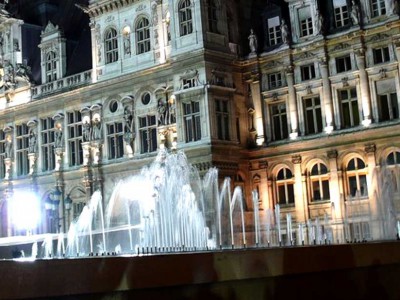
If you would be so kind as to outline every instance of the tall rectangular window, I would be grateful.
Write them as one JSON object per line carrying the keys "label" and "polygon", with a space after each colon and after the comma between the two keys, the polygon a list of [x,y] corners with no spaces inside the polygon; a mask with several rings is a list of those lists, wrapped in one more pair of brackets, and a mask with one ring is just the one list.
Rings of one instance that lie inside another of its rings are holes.
{"label": "tall rectangular window", "polygon": [[218,33],[218,8],[215,2],[215,0],[209,0],[208,3],[208,19],[209,31],[214,33]]}
{"label": "tall rectangular window", "polygon": [[29,141],[28,127],[26,124],[16,125],[16,152],[17,158],[16,156],[17,162],[17,173],[19,176],[24,175],[28,175],[29,173],[29,161],[28,159]]}
{"label": "tall rectangular window", "polygon": [[5,157],[5,150],[6,136],[3,130],[0,130],[0,179],[4,179],[5,177],[5,165],[4,161]]}
{"label": "tall rectangular window", "polygon": [[215,111],[216,115],[217,127],[218,135],[218,139],[223,140],[230,140],[229,127],[230,129],[229,122],[229,108],[228,106],[229,102],[224,100],[216,100],[215,103],[216,107]]}
{"label": "tall rectangular window", "polygon": [[68,125],[67,123],[68,140],[68,144],[69,166],[77,166],[82,165],[83,161],[82,139],[82,119],[81,114],[78,110],[73,112],[68,112],[67,115]]}
{"label": "tall rectangular window", "polygon": [[357,93],[355,88],[339,90],[338,94],[341,111],[342,128],[347,128],[351,127],[358,126],[360,122],[360,118],[358,106]]}
{"label": "tall rectangular window", "polygon": [[323,124],[321,110],[321,104],[320,99],[317,95],[312,97],[308,97],[303,99],[304,104],[305,118],[305,126],[306,134],[313,134],[322,132]]}
{"label": "tall rectangular window", "polygon": [[343,27],[349,25],[350,21],[349,16],[349,10],[347,5],[346,0],[335,0],[333,4],[334,8],[335,26],[337,28]]}
{"label": "tall rectangular window", "polygon": [[46,54],[46,62],[45,67],[47,83],[52,81],[57,80],[57,56],[55,52],[53,51],[51,51]]}
{"label": "tall rectangular window", "polygon": [[190,142],[197,141],[201,139],[201,133],[200,110],[200,106],[199,102],[192,101],[187,103],[183,103],[183,115],[185,127],[185,138],[186,142]]}
{"label": "tall rectangular window", "polygon": [[313,79],[316,77],[315,68],[314,64],[310,64],[310,65],[301,66],[301,77],[302,81],[305,81]]}
{"label": "tall rectangular window", "polygon": [[346,55],[346,56],[336,58],[336,69],[337,73],[347,72],[348,71],[352,70],[351,60],[350,55]]}
{"label": "tall rectangular window", "polygon": [[270,106],[270,111],[272,123],[272,131],[273,139],[275,140],[279,140],[286,139],[288,136],[288,130],[287,117],[286,104],[284,103],[280,103],[278,104],[274,104]]}
{"label": "tall rectangular window", "polygon": [[155,115],[148,115],[143,117],[139,117],[139,129],[141,148],[141,153],[146,153],[153,152],[157,150],[157,130],[156,126],[157,124]]}
{"label": "tall rectangular window", "polygon": [[268,31],[269,45],[272,46],[279,44],[282,42],[281,30],[280,25],[280,20],[279,16],[276,16],[276,17],[268,19]]}
{"label": "tall rectangular window", "polygon": [[282,74],[279,72],[275,73],[272,73],[268,75],[268,81],[269,89],[272,89],[280,87],[283,85],[282,78]]}
{"label": "tall rectangular window", "polygon": [[123,141],[123,133],[124,135],[123,127],[123,123],[121,122],[113,122],[115,123],[111,123],[107,124],[107,131],[108,153],[108,159],[115,159],[123,157],[124,152]]}
{"label": "tall rectangular window", "polygon": [[311,15],[311,11],[309,6],[305,6],[307,7],[300,8],[298,11],[299,20],[300,24],[300,36],[303,37],[308,36],[313,34],[313,24]]}
{"label": "tall rectangular window", "polygon": [[381,80],[376,83],[377,100],[378,112],[379,122],[387,121],[399,118],[399,109],[396,88],[395,80],[391,79],[387,79],[385,80]]}
{"label": "tall rectangular window", "polygon": [[180,29],[180,36],[184,36],[192,33],[193,31],[192,7],[190,0],[182,0],[178,6],[179,19]]}
{"label": "tall rectangular window", "polygon": [[373,54],[374,64],[378,64],[390,61],[389,47],[383,47],[381,48],[377,48],[373,49]]}
{"label": "tall rectangular window", "polygon": [[49,171],[54,170],[55,166],[55,155],[54,151],[55,133],[55,126],[54,120],[50,117],[41,120],[41,133],[42,165],[42,171]]}
{"label": "tall rectangular window", "polygon": [[385,0],[371,0],[371,3],[372,17],[376,17],[381,15],[385,15],[386,13],[386,11]]}
{"label": "tall rectangular window", "polygon": [[110,28],[104,34],[105,38],[104,42],[105,46],[105,50],[106,64],[116,62],[118,59],[118,36],[117,32],[114,28]]}

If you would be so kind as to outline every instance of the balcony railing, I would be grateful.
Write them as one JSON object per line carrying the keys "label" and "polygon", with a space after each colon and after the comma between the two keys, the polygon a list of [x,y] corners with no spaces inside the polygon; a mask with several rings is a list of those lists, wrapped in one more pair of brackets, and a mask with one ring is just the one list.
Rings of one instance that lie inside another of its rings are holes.
{"label": "balcony railing", "polygon": [[32,89],[32,95],[33,99],[37,99],[45,96],[57,93],[76,88],[80,86],[85,85],[91,83],[92,79],[91,77],[92,71],[90,70],[84,72],[72,75],[55,81],[43,84],[38,86],[34,86]]}

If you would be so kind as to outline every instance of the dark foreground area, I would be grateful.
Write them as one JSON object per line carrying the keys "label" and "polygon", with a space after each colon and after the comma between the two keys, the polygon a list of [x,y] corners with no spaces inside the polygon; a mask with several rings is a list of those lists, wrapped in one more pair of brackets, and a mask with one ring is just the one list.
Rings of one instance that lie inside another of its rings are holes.
{"label": "dark foreground area", "polygon": [[212,252],[188,253],[154,256],[114,257],[95,257],[84,259],[65,259],[37,260],[32,262],[7,260],[0,261],[0,299],[171,299],[345,299],[400,299],[400,242],[383,242],[379,243],[351,244],[326,246],[260,249],[232,250]]}

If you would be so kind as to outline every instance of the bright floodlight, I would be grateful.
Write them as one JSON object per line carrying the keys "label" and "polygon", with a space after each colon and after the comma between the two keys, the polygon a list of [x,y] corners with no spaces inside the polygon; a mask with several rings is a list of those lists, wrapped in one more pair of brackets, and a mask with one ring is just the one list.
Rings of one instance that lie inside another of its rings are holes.
{"label": "bright floodlight", "polygon": [[13,198],[11,200],[10,210],[12,222],[17,229],[22,230],[31,230],[35,228],[39,225],[41,215],[40,210],[40,202],[37,196],[33,192],[29,192],[15,191]]}

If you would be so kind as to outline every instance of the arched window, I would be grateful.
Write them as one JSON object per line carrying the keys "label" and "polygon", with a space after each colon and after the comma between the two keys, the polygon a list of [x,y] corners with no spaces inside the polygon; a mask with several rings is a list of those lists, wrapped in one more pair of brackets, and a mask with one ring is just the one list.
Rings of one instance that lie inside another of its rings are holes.
{"label": "arched window", "polygon": [[46,66],[45,68],[46,72],[46,76],[47,82],[49,82],[57,80],[57,56],[55,52],[53,51],[51,51],[46,54]]}
{"label": "arched window", "polygon": [[191,1],[189,0],[184,0],[180,2],[179,7],[179,16],[180,32],[180,36],[184,36],[192,33],[193,31],[193,23],[192,16]]}
{"label": "arched window", "polygon": [[290,169],[288,168],[282,168],[277,174],[276,181],[277,199],[276,199],[278,204],[283,205],[289,205],[294,204],[294,182],[293,175]]}
{"label": "arched window", "polygon": [[386,159],[386,163],[388,166],[399,165],[400,165],[400,151],[390,152]]}
{"label": "arched window", "polygon": [[393,151],[387,156],[386,161],[387,169],[386,167],[387,173],[382,172],[381,176],[384,176],[384,180],[391,180],[392,184],[391,186],[394,193],[399,193],[400,181],[400,174],[399,170],[400,166],[400,152],[398,151]]}
{"label": "arched window", "polygon": [[329,180],[328,171],[326,165],[322,163],[316,163],[311,169],[310,175],[310,179],[311,201],[322,201],[330,199]]}
{"label": "arched window", "polygon": [[118,59],[118,48],[117,31],[113,28],[111,28],[106,31],[105,36],[105,48],[106,64],[112,63],[117,61]]}
{"label": "arched window", "polygon": [[367,180],[366,175],[367,173],[366,166],[363,160],[359,158],[353,158],[348,162],[346,170],[347,174],[348,194],[351,197],[367,197],[368,195]]}
{"label": "arched window", "polygon": [[136,27],[137,48],[137,54],[141,54],[150,51],[150,36],[149,21],[148,19],[143,17],[137,22]]}
{"label": "arched window", "polygon": [[209,0],[208,3],[208,19],[209,31],[214,33],[218,33],[218,8],[215,0]]}

